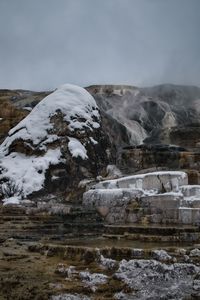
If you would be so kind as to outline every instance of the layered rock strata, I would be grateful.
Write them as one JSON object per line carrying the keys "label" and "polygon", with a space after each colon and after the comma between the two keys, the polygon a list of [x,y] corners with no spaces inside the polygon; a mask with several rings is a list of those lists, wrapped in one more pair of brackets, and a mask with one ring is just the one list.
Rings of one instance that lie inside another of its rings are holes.
{"label": "layered rock strata", "polygon": [[188,178],[186,173],[173,171],[167,172],[157,172],[130,176],[117,179],[104,181],[97,184],[83,195],[83,205],[95,208],[104,217],[106,222],[110,224],[143,223],[148,224],[200,224],[200,186],[196,185],[197,186],[188,185]]}
{"label": "layered rock strata", "polygon": [[187,172],[188,176],[189,183],[194,184],[199,184],[200,153],[199,152],[189,151],[182,147],[170,145],[164,145],[160,144],[158,145],[143,145],[138,146],[134,147],[126,147],[121,150],[118,155],[117,162],[117,166],[126,174],[131,174],[135,172],[141,172],[154,170],[181,170]]}

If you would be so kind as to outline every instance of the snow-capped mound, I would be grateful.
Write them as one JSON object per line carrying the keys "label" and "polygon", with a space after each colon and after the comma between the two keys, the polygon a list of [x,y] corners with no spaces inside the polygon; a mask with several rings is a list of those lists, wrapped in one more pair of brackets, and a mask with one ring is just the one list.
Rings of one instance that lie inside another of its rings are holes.
{"label": "snow-capped mound", "polygon": [[106,167],[108,160],[108,141],[101,128],[101,123],[99,111],[96,103],[94,99],[85,89],[73,85],[65,84],[44,99],[31,111],[29,115],[16,126],[10,130],[9,135],[0,146],[0,182],[7,182],[7,185],[11,185],[15,186],[16,193],[20,193],[24,197],[44,188],[52,192],[56,186],[61,190],[65,190],[76,182],[87,177],[92,177],[97,176],[99,171]]}
{"label": "snow-capped mound", "polygon": [[67,84],[63,85],[54,92],[42,100],[30,113],[26,118],[22,120],[19,124],[9,131],[9,137],[5,140],[0,149],[3,153],[7,153],[11,144],[15,140],[21,139],[39,147],[37,148],[42,149],[46,143],[54,141],[59,137],[55,135],[54,129],[53,116],[61,114],[68,127],[69,132],[74,132],[74,130],[78,130],[82,131],[87,130],[93,131],[93,129],[99,128],[100,115],[94,98],[84,89],[74,85]]}

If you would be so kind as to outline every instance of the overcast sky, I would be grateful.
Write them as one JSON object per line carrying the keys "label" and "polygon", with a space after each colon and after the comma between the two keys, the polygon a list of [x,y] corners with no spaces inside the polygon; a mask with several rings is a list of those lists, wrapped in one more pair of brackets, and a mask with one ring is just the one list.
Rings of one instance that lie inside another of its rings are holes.
{"label": "overcast sky", "polygon": [[200,86],[200,0],[0,0],[0,88],[20,88],[36,90],[53,89],[63,83],[73,83],[83,86],[106,83],[139,85],[144,86],[165,83],[192,84]]}

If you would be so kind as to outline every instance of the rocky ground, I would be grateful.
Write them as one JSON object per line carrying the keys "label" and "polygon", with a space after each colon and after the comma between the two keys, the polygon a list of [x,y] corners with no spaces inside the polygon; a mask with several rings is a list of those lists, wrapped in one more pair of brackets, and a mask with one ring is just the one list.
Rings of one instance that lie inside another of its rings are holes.
{"label": "rocky ground", "polygon": [[52,93],[48,92],[15,91],[1,90],[0,95],[0,148],[0,191],[1,195],[0,212],[0,300],[46,299],[51,300],[144,299],[200,299],[200,207],[199,140],[200,92],[199,88],[167,85],[144,89],[128,86],[92,86],[85,89],[66,85]]}
{"label": "rocky ground", "polygon": [[[10,238],[1,243],[0,254],[0,299],[42,299],[60,300],[81,299],[185,299],[199,299],[200,295],[200,245],[182,245],[185,247],[172,246],[168,247],[163,245],[166,250],[162,250],[156,245],[149,244],[148,248],[134,248],[134,242],[131,247],[116,247],[114,241],[110,242],[111,246],[95,247],[77,246],[75,240],[69,245],[59,245],[59,243],[29,242],[20,241],[12,238]],[[95,240],[96,246],[104,243],[100,238]]]}
{"label": "rocky ground", "polygon": [[[88,212],[87,221],[80,214],[79,210],[74,210],[63,215],[41,211],[34,212],[26,211],[22,207],[9,205],[1,208],[0,237],[0,299],[23,299],[74,300],[85,299],[200,299],[200,283],[199,279],[200,265],[200,245],[198,239],[194,242],[193,237],[199,231],[198,226],[184,225],[180,226],[176,225],[126,224],[111,225],[102,223],[101,219],[97,219],[94,211]],[[177,237],[174,241],[165,237]],[[180,237],[185,236],[185,241]],[[81,212],[86,216],[86,212]]]}

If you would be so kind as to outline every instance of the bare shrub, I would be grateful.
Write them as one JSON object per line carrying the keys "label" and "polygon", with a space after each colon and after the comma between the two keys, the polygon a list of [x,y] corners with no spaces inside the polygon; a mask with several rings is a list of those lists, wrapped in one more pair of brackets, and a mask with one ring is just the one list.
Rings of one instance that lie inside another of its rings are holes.
{"label": "bare shrub", "polygon": [[0,187],[0,195],[1,193],[4,198],[9,198],[14,196],[18,196],[21,195],[22,191],[22,188],[15,182],[11,180],[8,181],[3,183],[2,183]]}

